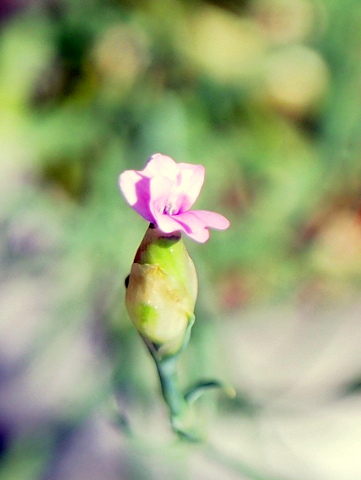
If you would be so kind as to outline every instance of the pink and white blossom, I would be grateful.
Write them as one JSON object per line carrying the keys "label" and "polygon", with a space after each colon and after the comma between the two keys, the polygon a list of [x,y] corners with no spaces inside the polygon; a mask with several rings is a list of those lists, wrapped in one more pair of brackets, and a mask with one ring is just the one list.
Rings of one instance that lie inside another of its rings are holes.
{"label": "pink and white blossom", "polygon": [[145,219],[152,223],[165,233],[171,233],[177,231],[183,232],[195,241],[202,243],[208,240],[209,236],[208,228],[223,230],[227,229],[231,223],[223,216],[214,212],[203,210],[190,210],[198,197],[204,181],[205,171],[203,166],[184,163],[176,163],[172,158],[158,153],[152,156],[148,161],[144,169],[140,171],[134,170],[128,170],[122,173],[119,178],[120,189],[130,206]]}

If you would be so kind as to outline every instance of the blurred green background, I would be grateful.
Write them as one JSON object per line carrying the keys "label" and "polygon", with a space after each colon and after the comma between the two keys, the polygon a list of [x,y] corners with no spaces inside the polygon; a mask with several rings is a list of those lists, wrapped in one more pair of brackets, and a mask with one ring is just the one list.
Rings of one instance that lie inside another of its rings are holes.
{"label": "blurred green background", "polygon": [[[0,7],[0,232],[0,478],[6,480],[127,480],[156,479],[355,480],[361,477],[361,351],[361,3],[357,0],[163,0],[3,0]],[[200,291],[192,339],[179,364],[181,384],[216,376],[235,385],[238,395],[233,402],[213,392],[206,395],[194,407],[208,441],[198,445],[181,444],[170,432],[153,365],[124,310],[124,281],[147,225],[123,200],[117,186],[118,175],[125,169],[142,169],[149,156],[160,151],[179,162],[204,164],[207,178],[196,207],[217,211],[232,220],[230,230],[214,233],[204,246],[186,241],[199,273]]]}

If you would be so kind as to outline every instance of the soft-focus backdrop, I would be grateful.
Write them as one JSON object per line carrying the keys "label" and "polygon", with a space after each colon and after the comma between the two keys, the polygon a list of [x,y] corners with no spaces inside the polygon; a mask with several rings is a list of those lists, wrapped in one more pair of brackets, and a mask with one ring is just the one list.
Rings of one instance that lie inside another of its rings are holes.
{"label": "soft-focus backdrop", "polygon": [[[0,443],[0,479],[5,480],[97,480],[187,479],[207,480],[354,480],[361,479],[361,4],[359,0],[128,0],[2,0],[0,7]],[[207,441],[198,445],[184,444],[171,435],[153,364],[124,310],[124,281],[147,224],[128,207],[118,191],[117,178],[124,169],[142,169],[148,157],[158,151],[180,162],[201,163],[206,167],[206,182],[196,207],[220,212],[231,220],[230,230],[212,233],[206,245],[186,241],[199,273],[200,289],[192,338],[179,363],[181,383],[186,386],[198,378],[218,377],[234,385],[238,394],[234,401],[211,391],[193,406]]]}

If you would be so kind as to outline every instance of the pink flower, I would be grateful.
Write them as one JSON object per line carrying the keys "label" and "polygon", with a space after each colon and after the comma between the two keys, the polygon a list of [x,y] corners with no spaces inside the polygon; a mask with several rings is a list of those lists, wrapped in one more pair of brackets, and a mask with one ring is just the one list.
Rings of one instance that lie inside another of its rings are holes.
{"label": "pink flower", "polygon": [[228,220],[220,214],[203,210],[189,210],[197,199],[204,181],[205,171],[203,166],[184,163],[177,163],[169,157],[158,153],[152,156],[148,161],[145,168],[141,171],[127,170],[120,175],[119,182],[121,191],[129,204],[144,218],[155,225],[164,233],[171,233],[177,231],[182,231],[197,242],[203,243],[208,240],[209,236],[208,228],[223,230],[227,229],[230,224]]}

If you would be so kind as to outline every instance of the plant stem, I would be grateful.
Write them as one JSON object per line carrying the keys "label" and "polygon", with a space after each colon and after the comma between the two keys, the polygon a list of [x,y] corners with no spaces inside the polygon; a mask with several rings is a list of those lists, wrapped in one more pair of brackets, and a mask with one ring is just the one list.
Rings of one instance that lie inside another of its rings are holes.
{"label": "plant stem", "polygon": [[183,395],[180,391],[177,376],[176,368],[177,356],[159,360],[155,359],[155,361],[161,386],[163,396],[168,406],[171,418],[179,417],[185,412],[187,405]]}
{"label": "plant stem", "polygon": [[148,348],[155,362],[161,387],[163,397],[168,408],[171,425],[173,430],[181,439],[192,442],[198,442],[200,438],[188,430],[184,423],[185,418],[188,408],[188,404],[179,387],[176,366],[177,368],[177,363],[178,355],[163,358],[159,358],[154,350],[148,345]]}

